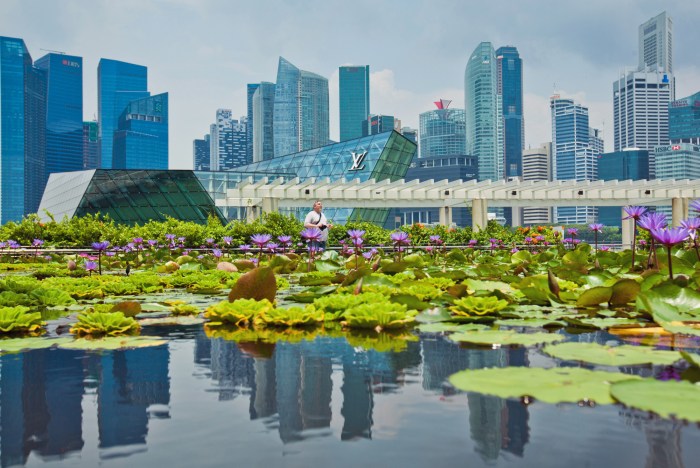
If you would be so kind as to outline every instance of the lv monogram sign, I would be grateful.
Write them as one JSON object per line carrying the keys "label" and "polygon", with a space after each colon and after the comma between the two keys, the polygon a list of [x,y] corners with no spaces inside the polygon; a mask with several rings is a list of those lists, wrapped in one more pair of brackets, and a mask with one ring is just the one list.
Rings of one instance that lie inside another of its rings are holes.
{"label": "lv monogram sign", "polygon": [[351,154],[353,161],[352,167],[348,170],[352,171],[361,170],[365,167],[362,163],[367,154],[367,151],[363,151],[365,152],[359,153],[352,152]]}

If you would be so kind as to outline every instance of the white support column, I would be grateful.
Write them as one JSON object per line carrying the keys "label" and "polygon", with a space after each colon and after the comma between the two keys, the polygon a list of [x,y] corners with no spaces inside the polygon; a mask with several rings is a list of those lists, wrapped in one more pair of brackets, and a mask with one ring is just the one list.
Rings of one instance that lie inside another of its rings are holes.
{"label": "white support column", "polygon": [[518,227],[522,225],[522,210],[524,210],[520,207],[513,207],[512,210],[512,227]]}
{"label": "white support column", "polygon": [[449,227],[452,223],[452,207],[449,206],[445,206],[439,209],[439,223],[442,225]]}
{"label": "white support column", "polygon": [[488,221],[488,207],[486,199],[472,199],[472,228],[474,232],[478,232],[486,228]]}
{"label": "white support column", "polygon": [[246,208],[246,222],[251,223],[255,221],[258,217],[258,207],[255,205],[249,204]]}
{"label": "white support column", "polygon": [[279,212],[279,199],[272,197],[263,197],[262,202],[262,213]]}
{"label": "white support column", "polygon": [[689,199],[685,198],[672,198],[672,226],[679,226],[681,221],[688,218]]}
{"label": "white support column", "polygon": [[627,215],[623,207],[621,211],[621,218],[623,218],[621,222],[622,230],[622,249],[631,249],[632,247],[633,237],[635,225],[635,221],[632,219],[624,219]]}

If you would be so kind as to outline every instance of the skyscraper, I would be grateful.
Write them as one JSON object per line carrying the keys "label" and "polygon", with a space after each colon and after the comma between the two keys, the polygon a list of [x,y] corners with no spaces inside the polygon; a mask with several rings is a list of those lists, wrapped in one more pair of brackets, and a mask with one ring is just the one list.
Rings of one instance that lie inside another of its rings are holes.
{"label": "skyscraper", "polygon": [[274,145],[273,122],[275,95],[275,83],[261,82],[253,96],[253,162],[258,162],[269,159],[274,158]]}
{"label": "skyscraper", "polygon": [[671,102],[669,109],[669,138],[672,143],[689,143],[700,144],[700,91],[690,96]]}
{"label": "skyscraper", "polygon": [[22,39],[0,36],[0,223],[4,224],[8,221],[18,221],[25,215],[38,207],[38,201],[34,207],[36,197],[41,198],[41,193],[36,194],[44,180],[45,122],[46,77],[45,72],[33,67],[31,57]]}
{"label": "skyscraper", "polygon": [[673,54],[672,50],[673,40],[673,26],[671,18],[667,16],[666,11],[651,19],[639,26],[639,60],[638,69],[642,70],[646,69],[663,71],[669,74],[673,74]]}
{"label": "skyscraper", "polygon": [[210,135],[206,134],[203,139],[197,139],[193,140],[193,168],[197,171],[210,171]]}
{"label": "skyscraper", "polygon": [[253,156],[254,150],[253,146],[254,138],[254,108],[253,104],[254,94],[261,84],[257,83],[251,84],[247,84],[247,109],[246,132],[246,164],[249,164],[253,162]]}
{"label": "skyscraper", "polygon": [[522,176],[522,153],[524,146],[523,90],[523,82],[522,61],[516,47],[510,46],[501,47],[496,51],[498,80],[497,81],[497,93],[501,95],[502,102],[501,107],[503,120],[504,144],[504,176],[508,178]]}
{"label": "skyscraper", "polygon": [[[649,151],[645,150],[626,150],[610,153],[603,153],[598,156],[598,179],[606,181],[611,180],[641,180],[649,178]],[[598,222],[608,226],[621,226],[621,206],[602,206],[598,208]]]}
{"label": "skyscraper", "polygon": [[313,73],[301,70],[280,56],[279,61],[273,113],[273,125],[274,153],[275,157],[326,145],[329,140],[328,81],[323,77]]}
{"label": "skyscraper", "polygon": [[[552,140],[553,180],[574,180],[578,181],[593,180],[597,179],[597,155],[602,151],[602,140],[596,131],[592,132],[589,126],[589,119],[588,108],[576,103],[571,99],[563,99],[558,95],[553,95],[550,104],[552,120]],[[568,224],[582,224],[595,222],[596,214],[595,207],[580,207],[559,207],[555,209],[556,222]]]}
{"label": "skyscraper", "polygon": [[147,67],[109,59],[101,59],[98,65],[98,114],[100,138],[100,163],[102,168],[113,168],[113,141],[114,133],[117,129],[119,118],[129,102],[149,96],[150,94],[147,90]]}
{"label": "skyscraper", "polygon": [[89,121],[87,122],[83,122],[83,165],[82,169],[95,169],[99,167],[99,162],[98,158],[99,154],[98,123],[95,121]]}
{"label": "skyscraper", "polygon": [[363,136],[362,129],[363,123],[370,114],[370,78],[369,65],[364,66],[343,66],[339,67],[339,98],[340,120],[340,141],[344,141]]}
{"label": "skyscraper", "polygon": [[[522,154],[522,177],[523,181],[552,181],[551,143],[547,142],[539,147],[524,150]],[[544,224],[552,223],[551,208],[529,207],[524,207],[522,214],[523,225]]]}
{"label": "skyscraper", "polygon": [[614,148],[616,152],[632,148],[649,150],[649,178],[655,178],[655,159],[653,147],[668,144],[668,104],[675,99],[675,82],[672,65],[672,21],[664,12],[639,26],[639,64],[636,70],[623,72],[613,84],[614,128]]}
{"label": "skyscraper", "polygon": [[168,93],[162,93],[129,102],[119,118],[116,130],[113,137],[113,169],[168,169]]}
{"label": "skyscraper", "polygon": [[34,65],[45,72],[47,81],[46,118],[45,180],[51,173],[83,170],[83,92],[82,57],[51,53],[37,60]]}
{"label": "skyscraper", "polygon": [[395,130],[396,120],[395,116],[386,115],[369,115],[362,124],[362,136],[368,136]]}
{"label": "skyscraper", "polygon": [[466,155],[466,126],[464,109],[449,109],[451,101],[442,99],[435,102],[437,109],[421,113],[419,119],[420,142],[419,147],[419,157]]}
{"label": "skyscraper", "polygon": [[497,61],[494,49],[490,42],[481,42],[471,55],[465,69],[465,103],[466,137],[467,153],[478,157],[479,180],[498,180],[503,178],[504,171],[503,144],[503,128],[501,98],[497,91]]}
{"label": "skyscraper", "polygon": [[227,130],[226,138],[231,139],[226,142],[229,150],[226,154],[219,153],[219,166],[217,170],[223,171],[232,169],[236,167],[247,165],[247,120],[244,115],[239,120],[231,119],[230,126]]}

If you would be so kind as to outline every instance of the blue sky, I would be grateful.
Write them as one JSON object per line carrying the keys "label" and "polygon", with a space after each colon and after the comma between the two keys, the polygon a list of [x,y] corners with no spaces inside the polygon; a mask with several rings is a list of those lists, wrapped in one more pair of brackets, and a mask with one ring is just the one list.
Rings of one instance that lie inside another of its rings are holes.
{"label": "blue sky", "polygon": [[525,124],[526,146],[535,146],[551,138],[549,96],[555,91],[589,106],[591,125],[603,129],[607,149],[611,150],[613,136],[612,115],[612,83],[624,67],[637,66],[637,27],[642,23],[665,10],[674,21],[674,63],[678,98],[700,91],[700,27],[700,2],[689,0],[591,0],[583,1],[519,0],[440,0],[426,1],[402,0],[247,0],[2,0],[0,7],[0,35],[23,38],[35,60],[50,49],[84,57],[84,113],[87,121],[97,113],[97,64],[102,57],[142,64],[149,68],[149,86],[151,93],[170,92],[170,164],[172,168],[192,168],[192,140],[206,134],[218,108],[232,108],[234,116],[246,115],[246,83],[275,80],[278,57],[283,56],[299,67],[328,77],[330,85],[331,138],[338,138],[338,66],[352,64],[371,65],[371,111],[398,117],[404,125],[418,127],[418,113],[433,109],[433,101],[452,98],[454,107],[464,107],[463,74],[468,57],[480,41],[490,41],[497,47],[510,44],[518,48],[524,63]]}

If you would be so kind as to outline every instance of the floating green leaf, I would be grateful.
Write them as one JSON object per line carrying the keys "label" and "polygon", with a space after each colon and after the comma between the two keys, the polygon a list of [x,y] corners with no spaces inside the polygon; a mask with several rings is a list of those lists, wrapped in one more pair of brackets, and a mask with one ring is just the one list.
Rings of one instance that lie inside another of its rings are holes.
{"label": "floating green leaf", "polygon": [[0,335],[21,334],[39,334],[43,333],[43,325],[45,325],[42,319],[41,314],[37,312],[31,313],[27,307],[21,306],[13,307],[0,307]]}
{"label": "floating green leaf", "polygon": [[568,342],[554,345],[549,345],[544,348],[544,352],[556,358],[567,360],[573,360],[614,367],[623,366],[647,364],[669,365],[681,359],[680,352],[673,351],[656,350],[652,348],[628,345],[610,346],[605,346],[595,343],[588,343]]}
{"label": "floating green leaf", "polygon": [[532,397],[548,403],[554,403],[590,401],[600,404],[611,404],[615,402],[610,395],[610,387],[613,382],[639,379],[638,376],[619,373],[592,371],[580,368],[546,368],[508,367],[473,370],[467,370],[451,375],[449,380],[457,389],[494,395],[504,398]]}
{"label": "floating green leaf", "polygon": [[609,302],[613,293],[613,287],[597,286],[586,290],[580,295],[575,304],[580,307],[584,307],[597,306],[597,305]]}
{"label": "floating green leaf", "polygon": [[50,338],[30,337],[28,338],[21,338],[0,340],[0,353],[14,353],[26,350],[41,349],[48,348],[67,342],[73,341],[72,338],[68,338],[64,337],[60,338]]}
{"label": "floating green leaf", "polygon": [[133,336],[121,336],[117,337],[106,337],[98,339],[90,339],[84,338],[58,344],[60,348],[64,349],[83,350],[112,350],[134,348],[142,348],[146,347],[159,346],[167,343],[166,340],[157,339],[149,337]]}
{"label": "floating green leaf", "polygon": [[686,381],[659,381],[651,379],[638,380],[614,383],[611,388],[611,395],[622,404],[645,411],[650,411],[667,418],[674,416],[680,419],[686,419],[693,422],[700,422],[700,386]]}
{"label": "floating green leaf", "polygon": [[681,351],[680,353],[685,360],[694,367],[699,367],[700,369],[700,355],[695,353],[691,353],[686,351]]}
{"label": "floating green leaf", "polygon": [[92,337],[125,335],[136,334],[140,331],[140,327],[137,321],[130,317],[126,317],[122,312],[87,312],[78,315],[78,320],[69,331],[78,336],[84,336],[88,335]]}
{"label": "floating green leaf", "polygon": [[178,325],[183,326],[196,325],[204,323],[206,321],[202,318],[193,317],[187,316],[169,316],[171,317],[151,318],[139,320],[139,324],[142,326],[165,326]]}
{"label": "floating green leaf", "polygon": [[584,328],[592,328],[605,329],[613,327],[638,327],[642,325],[638,320],[632,319],[611,317],[609,318],[587,318],[565,317],[563,319],[572,326]]}
{"label": "floating green leaf", "polygon": [[265,299],[271,302],[275,301],[277,285],[274,273],[269,267],[260,267],[252,270],[241,276],[229,294],[229,301],[234,301],[237,299],[254,299],[259,301]]}
{"label": "floating green leaf", "polygon": [[488,326],[483,324],[460,324],[441,322],[437,322],[433,323],[424,323],[418,326],[418,331],[425,333],[448,333],[484,330],[488,329]]}
{"label": "floating green leaf", "polygon": [[543,333],[520,333],[509,330],[487,330],[485,331],[468,332],[451,335],[450,338],[454,341],[482,345],[520,345],[529,346],[544,343],[551,343],[563,340],[564,335]]}
{"label": "floating green leaf", "polygon": [[552,318],[553,319],[543,318],[534,318],[530,319],[500,319],[495,321],[494,324],[504,326],[525,327],[540,328],[545,327],[549,327],[566,326],[566,322]]}
{"label": "floating green leaf", "polygon": [[632,279],[621,279],[614,284],[612,288],[612,294],[609,303],[611,307],[615,307],[622,306],[635,301],[637,296],[641,290],[641,285],[636,281]]}

